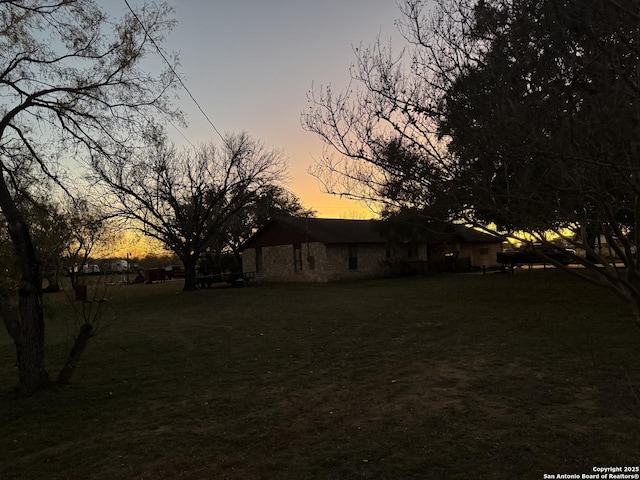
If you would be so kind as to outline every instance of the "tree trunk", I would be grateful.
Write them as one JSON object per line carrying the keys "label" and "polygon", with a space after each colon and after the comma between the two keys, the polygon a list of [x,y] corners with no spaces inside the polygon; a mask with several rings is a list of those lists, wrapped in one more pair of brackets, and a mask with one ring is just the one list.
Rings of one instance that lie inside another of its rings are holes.
{"label": "tree trunk", "polygon": [[19,326],[16,338],[14,338],[17,354],[17,362],[19,377],[18,392],[28,395],[43,387],[49,385],[49,378],[45,368],[44,318],[41,300],[41,287],[33,282],[27,282],[23,280],[22,285],[19,290]]}
{"label": "tree trunk", "polygon": [[50,383],[48,375],[45,369],[44,354],[45,350],[44,335],[44,316],[42,306],[42,268],[33,245],[29,229],[21,213],[17,207],[9,191],[0,169],[0,208],[6,219],[9,233],[13,247],[14,257],[19,268],[21,277],[18,292],[18,310],[14,318],[4,318],[4,322],[13,340],[16,347],[19,382],[17,389],[19,393],[28,395]]}
{"label": "tree trunk", "polygon": [[189,255],[182,258],[184,266],[185,272],[185,281],[183,291],[192,291],[197,290],[196,270],[197,262],[198,257],[196,257]]}
{"label": "tree trunk", "polygon": [[60,372],[56,380],[56,383],[61,386],[68,385],[82,354],[86,348],[89,340],[93,335],[94,326],[85,322],[81,327],[74,344],[69,354],[68,358]]}

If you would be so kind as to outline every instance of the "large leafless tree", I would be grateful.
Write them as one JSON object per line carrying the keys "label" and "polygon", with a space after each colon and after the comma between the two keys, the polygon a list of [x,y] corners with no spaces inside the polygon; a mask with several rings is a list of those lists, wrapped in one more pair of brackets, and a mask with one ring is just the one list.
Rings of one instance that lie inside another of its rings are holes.
{"label": "large leafless tree", "polygon": [[[390,212],[411,208],[427,218],[463,221],[487,228],[490,224],[507,237],[524,233],[545,243],[550,232],[588,253],[572,259],[587,268],[570,271],[610,288],[631,305],[640,324],[640,263],[636,252],[640,198],[639,115],[640,2],[636,0],[440,0],[434,3],[418,0],[405,0],[400,5],[401,19],[397,22],[407,44],[398,53],[381,43],[357,49],[350,87],[338,92],[326,87],[311,90],[309,110],[302,115],[303,126],[323,138],[328,145],[327,154],[319,161],[315,172],[330,191],[378,201]],[[596,239],[605,239],[614,255],[607,258],[596,247]]]}
{"label": "large leafless tree", "polygon": [[140,68],[141,59],[156,52],[157,44],[172,26],[167,5],[147,5],[118,19],[109,18],[99,4],[91,0],[38,1],[34,0],[3,0],[0,5],[0,95],[2,106],[0,113],[0,209],[6,221],[18,274],[16,291],[3,291],[0,297],[0,315],[16,347],[18,371],[18,391],[27,394],[51,383],[45,365],[44,320],[42,305],[42,266],[29,224],[10,186],[20,184],[21,165],[26,158],[34,161],[42,173],[61,186],[65,182],[60,160],[71,162],[97,155],[107,155],[137,141],[135,137],[158,111],[173,114],[163,98],[174,81],[172,68],[153,76]]}
{"label": "large leafless tree", "polygon": [[228,223],[273,186],[286,180],[286,165],[281,151],[268,148],[245,133],[227,135],[219,146],[212,143],[204,144],[196,148],[179,151],[160,134],[150,134],[150,147],[131,156],[96,158],[92,164],[98,184],[104,186],[106,194],[104,198],[114,214],[129,220],[129,227],[138,229],[159,241],[180,258],[185,268],[184,291],[196,289],[196,266],[200,257],[226,230]]}

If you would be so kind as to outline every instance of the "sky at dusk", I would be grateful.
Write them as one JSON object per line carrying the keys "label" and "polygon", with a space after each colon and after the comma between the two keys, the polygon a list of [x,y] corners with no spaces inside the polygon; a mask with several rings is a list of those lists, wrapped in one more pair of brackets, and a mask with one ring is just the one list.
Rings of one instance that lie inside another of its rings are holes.
{"label": "sky at dusk", "polygon": [[[355,202],[321,193],[317,180],[306,171],[322,153],[322,142],[314,134],[304,131],[300,124],[300,113],[308,107],[307,94],[313,84],[330,84],[341,91],[349,82],[349,65],[354,62],[353,48],[361,44],[372,44],[379,35],[386,44],[393,36],[394,51],[400,51],[401,45],[394,22],[400,15],[396,0],[170,0],[178,24],[164,43],[165,50],[179,53],[181,60],[180,74],[190,91],[220,132],[239,132],[244,130],[270,147],[282,149],[289,161],[291,182],[286,186],[302,199],[304,206],[315,209],[320,217],[353,218],[373,215]],[[194,144],[219,138],[187,93],[181,91],[179,105],[186,114],[189,127],[181,132]],[[188,144],[170,125],[169,132],[176,143],[183,146]]]}

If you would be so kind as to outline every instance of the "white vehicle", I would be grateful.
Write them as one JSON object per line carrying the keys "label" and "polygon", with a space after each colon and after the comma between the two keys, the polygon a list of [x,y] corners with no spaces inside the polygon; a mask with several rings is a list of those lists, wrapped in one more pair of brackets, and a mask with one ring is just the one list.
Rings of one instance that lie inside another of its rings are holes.
{"label": "white vehicle", "polygon": [[110,267],[111,272],[115,272],[120,273],[127,272],[129,269],[129,263],[125,260],[118,260],[111,262]]}
{"label": "white vehicle", "polygon": [[74,271],[85,274],[99,274],[100,270],[99,265],[95,264],[83,264],[78,270],[77,266]]}

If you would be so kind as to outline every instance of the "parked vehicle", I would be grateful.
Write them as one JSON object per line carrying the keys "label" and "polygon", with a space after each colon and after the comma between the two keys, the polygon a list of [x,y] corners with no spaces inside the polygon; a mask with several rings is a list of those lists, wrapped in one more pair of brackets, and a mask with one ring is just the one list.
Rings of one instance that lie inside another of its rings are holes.
{"label": "parked vehicle", "polygon": [[564,265],[571,263],[571,254],[576,251],[554,247],[546,247],[536,243],[524,247],[518,250],[498,252],[496,255],[496,259],[499,264],[510,267],[537,264],[551,264],[553,260]]}
{"label": "parked vehicle", "polygon": [[129,271],[129,263],[125,260],[115,260],[110,263],[109,267],[111,272],[122,273]]}
{"label": "parked vehicle", "polygon": [[87,274],[100,274],[101,272],[99,265],[95,264],[83,264],[82,266],[78,267],[79,266],[74,267],[74,272],[78,273]]}
{"label": "parked vehicle", "polygon": [[166,274],[166,278],[170,280],[170,279],[177,278],[183,278],[185,277],[185,273],[184,266],[182,265],[170,265],[166,267],[165,268]]}

